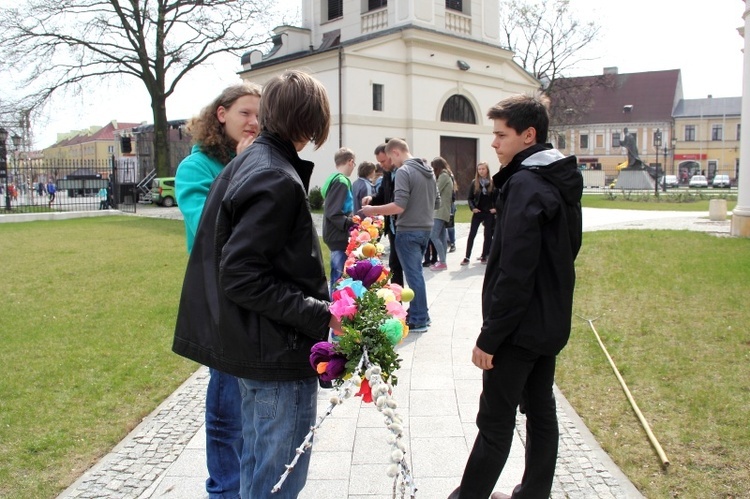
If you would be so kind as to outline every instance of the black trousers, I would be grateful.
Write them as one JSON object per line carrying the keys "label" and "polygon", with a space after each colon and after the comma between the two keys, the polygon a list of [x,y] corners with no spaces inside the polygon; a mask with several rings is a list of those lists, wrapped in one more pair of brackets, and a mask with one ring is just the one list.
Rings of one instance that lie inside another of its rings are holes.
{"label": "black trousers", "polygon": [[519,347],[504,344],[493,358],[493,369],[483,372],[483,388],[477,420],[479,432],[468,460],[457,496],[461,499],[484,499],[489,497],[506,463],[510,450],[515,429],[516,410],[523,396],[526,409],[527,429],[525,459],[525,469],[522,481],[513,492],[513,499],[546,499],[550,497],[558,450],[559,432],[554,395],[552,390],[556,357],[543,356]]}
{"label": "black trousers", "polygon": [[391,272],[391,282],[398,284],[403,287],[404,283],[403,270],[397,255],[395,243],[395,234],[392,234],[389,230],[388,235],[390,248],[389,249],[389,265]]}
{"label": "black trousers", "polygon": [[465,256],[468,259],[470,259],[474,241],[478,231],[479,225],[484,224],[484,238],[482,252],[480,256],[485,257],[489,256],[494,229],[495,215],[489,212],[479,212],[472,215],[470,228]]}

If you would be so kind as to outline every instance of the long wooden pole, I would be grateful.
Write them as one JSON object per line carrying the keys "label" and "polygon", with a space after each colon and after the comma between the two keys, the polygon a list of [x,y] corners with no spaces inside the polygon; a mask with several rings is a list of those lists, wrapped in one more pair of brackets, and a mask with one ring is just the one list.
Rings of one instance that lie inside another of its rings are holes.
{"label": "long wooden pole", "polygon": [[623,389],[631,405],[647,435],[652,445],[656,451],[661,461],[664,468],[668,467],[670,463],[664,451],[652,431],[649,425],[638,406],[614,362],[608,352],[593,324],[593,320],[589,319],[583,319],[588,322],[598,342]]}

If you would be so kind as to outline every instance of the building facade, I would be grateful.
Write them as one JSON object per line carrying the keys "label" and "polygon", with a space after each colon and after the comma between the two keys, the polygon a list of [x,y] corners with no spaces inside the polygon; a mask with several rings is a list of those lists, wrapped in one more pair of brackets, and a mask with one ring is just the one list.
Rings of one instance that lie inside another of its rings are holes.
{"label": "building facade", "polygon": [[486,117],[487,110],[498,101],[512,94],[534,92],[540,83],[512,60],[513,54],[500,46],[498,0],[302,0],[302,27],[282,26],[274,30],[272,48],[266,53],[255,51],[243,55],[241,78],[261,84],[287,69],[301,69],[313,74],[325,85],[331,102],[332,126],[328,142],[316,152],[310,146],[302,154],[317,164],[310,184],[320,186],[333,169],[333,156],[338,147],[349,147],[356,153],[357,161],[372,160],[375,146],[393,137],[406,139],[414,155],[428,159],[441,155],[450,163],[458,181],[460,198],[464,198],[478,161],[488,161],[493,170],[498,167],[492,147],[492,124]]}
{"label": "building facade", "polygon": [[704,99],[683,99],[678,105],[674,113],[674,125],[676,142],[671,173],[678,175],[683,180],[699,172],[707,176],[710,180],[717,174],[728,174],[732,180],[739,177],[739,170],[742,97],[716,98],[709,97]]}
{"label": "building facade", "polygon": [[[567,99],[566,92],[577,93],[569,110],[571,118],[567,120],[565,111],[554,114],[551,138],[562,152],[577,155],[582,170],[600,170],[604,172],[604,183],[609,184],[627,162],[627,151],[621,144],[626,133],[633,136],[640,158],[646,165],[659,167],[665,174],[675,175],[684,186],[694,174],[705,174],[710,182],[716,174],[728,174],[734,185],[739,175],[739,161],[741,97],[693,99],[682,99],[680,70],[671,70],[624,74],[619,74],[615,68],[606,68],[603,75],[561,79],[555,93],[562,99]],[[585,179],[597,177],[584,175]]]}

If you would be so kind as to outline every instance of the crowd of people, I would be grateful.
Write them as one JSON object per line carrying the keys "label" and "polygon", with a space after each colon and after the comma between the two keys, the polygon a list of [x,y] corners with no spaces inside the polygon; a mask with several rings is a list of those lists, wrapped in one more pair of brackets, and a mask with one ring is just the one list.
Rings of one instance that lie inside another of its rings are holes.
{"label": "crowd of people", "polygon": [[[502,168],[491,177],[488,162],[479,163],[470,186],[458,186],[450,164],[441,156],[429,161],[413,154],[407,142],[396,137],[374,148],[375,161],[356,162],[355,152],[345,146],[334,153],[333,168],[321,189],[324,199],[323,241],[330,249],[330,281],[326,274],[307,198],[314,165],[298,155],[311,142],[317,150],[327,141],[331,118],[328,98],[323,84],[304,72],[289,70],[260,87],[248,83],[227,88],[188,125],[196,145],[177,169],[175,186],[178,205],[184,216],[188,259],[172,350],[211,368],[206,400],[206,488],[209,498],[266,498],[315,421],[319,381],[307,358],[314,343],[326,340],[341,325],[329,310],[331,291],[344,269],[348,234],[356,216],[384,216],[392,284],[406,285],[415,292],[406,317],[410,333],[425,333],[431,324],[423,265],[426,260],[431,271],[447,270],[447,252],[456,251],[454,230],[456,192],[465,189],[473,216],[463,264],[468,264],[479,225],[485,226],[480,262],[487,265],[483,290],[483,322],[471,359],[483,372],[483,389],[477,421],[479,431],[461,482],[450,498],[509,498],[492,490],[509,453],[517,407],[522,403],[529,420],[525,475],[514,492],[518,497],[549,497],[557,452],[557,423],[552,389],[556,356],[569,339],[574,279],[573,263],[581,243],[581,176],[574,157],[565,157],[546,143],[549,117],[546,104],[539,97],[521,96],[506,98],[487,113],[494,124],[492,145]],[[300,454],[282,489],[272,497],[295,499],[305,484],[311,453]]]}

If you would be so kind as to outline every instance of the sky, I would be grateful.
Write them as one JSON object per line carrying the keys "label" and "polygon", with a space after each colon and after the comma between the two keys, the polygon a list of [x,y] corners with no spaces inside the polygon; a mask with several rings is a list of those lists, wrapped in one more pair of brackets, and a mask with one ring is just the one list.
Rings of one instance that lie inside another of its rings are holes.
{"label": "sky", "polygon": [[[605,0],[571,0],[571,6],[582,20],[593,20],[601,26],[600,37],[579,55],[583,60],[569,76],[601,74],[603,68],[615,66],[622,73],[677,69],[682,71],[683,98],[727,97],[742,96],[743,40],[736,29],[743,25],[744,2],[740,0],[714,0],[709,7],[697,7],[695,3],[678,0],[628,0],[622,3]],[[121,122],[153,122],[148,95],[140,82],[131,78],[100,85],[100,90],[91,92],[84,96],[69,96],[48,106],[46,123],[38,123],[34,128],[34,148],[39,149],[52,145],[56,141],[57,133],[86,128],[93,125],[102,126],[113,120]],[[167,100],[168,119],[186,119],[196,114],[225,87],[239,81],[236,73],[241,69],[238,59],[226,56],[212,65],[197,69],[179,84],[175,94]],[[299,3],[295,0],[280,0],[295,12]]]}

